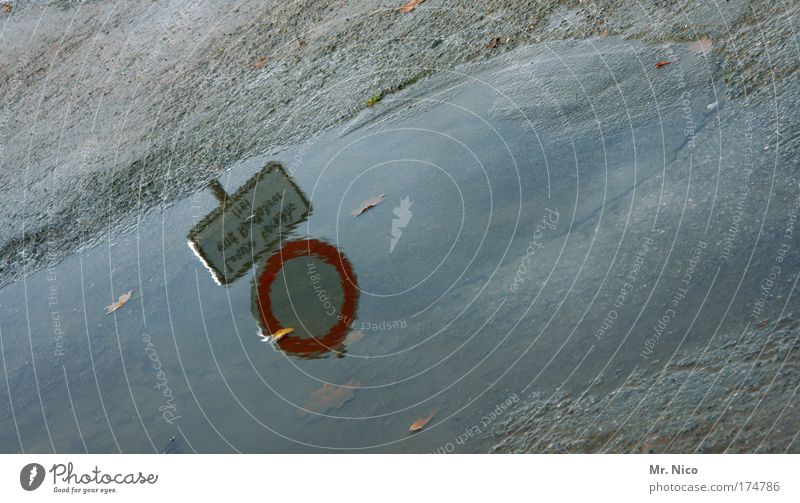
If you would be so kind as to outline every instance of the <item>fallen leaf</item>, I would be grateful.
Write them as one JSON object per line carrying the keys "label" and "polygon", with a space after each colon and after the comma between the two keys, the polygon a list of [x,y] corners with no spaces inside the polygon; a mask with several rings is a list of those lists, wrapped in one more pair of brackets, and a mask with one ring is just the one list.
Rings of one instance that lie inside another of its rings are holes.
{"label": "fallen leaf", "polygon": [[655,66],[658,70],[659,69],[663,67],[672,63],[673,62],[668,60],[664,60],[656,63]]}
{"label": "fallen leaf", "polygon": [[364,331],[358,330],[350,332],[345,339],[345,344],[352,344],[357,342],[361,340],[365,335]]}
{"label": "fallen leaf", "polygon": [[7,13],[11,12],[12,8],[12,5],[8,3],[3,3],[1,7],[3,12],[6,13]]}
{"label": "fallen leaf", "polygon": [[702,37],[696,41],[689,44],[689,49],[698,54],[707,55],[711,52],[712,46],[712,41],[707,37]]}
{"label": "fallen leaf", "polygon": [[430,422],[437,412],[435,409],[429,416],[419,419],[410,425],[409,430],[411,432],[416,432],[421,430]]}
{"label": "fallen leaf", "polygon": [[262,69],[267,65],[268,61],[269,61],[267,57],[261,57],[257,59],[253,65],[253,68],[257,70]]}
{"label": "fallen leaf", "polygon": [[413,11],[418,5],[422,4],[426,0],[410,0],[405,4],[395,10],[395,12],[402,13],[407,13]]}
{"label": "fallen leaf", "polygon": [[495,48],[499,45],[501,40],[499,36],[495,36],[485,46],[487,49],[491,49]]}
{"label": "fallen leaf", "polygon": [[122,294],[116,302],[106,307],[106,314],[109,314],[117,310],[127,303],[131,299],[132,295],[132,291]]}
{"label": "fallen leaf", "polygon": [[275,343],[276,342],[285,336],[295,331],[295,329],[290,327],[288,327],[279,330],[272,334],[272,339]]}
{"label": "fallen leaf", "polygon": [[262,338],[262,342],[270,342],[275,343],[285,336],[295,331],[295,329],[290,327],[286,327],[277,331],[271,335],[267,336],[260,334]]}
{"label": "fallen leaf", "polygon": [[320,388],[312,392],[310,401],[304,407],[309,410],[320,413],[323,413],[340,408],[353,399],[356,388],[360,385],[356,380],[351,380],[343,385],[334,385],[326,383]]}
{"label": "fallen leaf", "polygon": [[350,213],[354,217],[358,216],[375,206],[381,203],[385,200],[385,194],[380,195],[372,198],[365,201],[355,210]]}

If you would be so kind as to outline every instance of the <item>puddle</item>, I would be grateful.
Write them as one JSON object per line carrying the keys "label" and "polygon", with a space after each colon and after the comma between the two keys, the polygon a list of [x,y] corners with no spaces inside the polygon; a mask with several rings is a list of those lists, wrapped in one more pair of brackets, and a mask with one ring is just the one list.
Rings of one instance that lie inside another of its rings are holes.
{"label": "puddle", "polygon": [[[207,189],[141,220],[133,232],[108,236],[103,245],[71,257],[2,290],[2,355],[6,386],[0,386],[4,427],[0,450],[34,452],[303,452],[334,449],[416,452],[488,450],[484,432],[529,393],[608,392],[635,372],[659,370],[678,348],[698,348],[780,308],[798,263],[787,258],[762,308],[755,312],[759,285],[770,276],[785,233],[759,233],[759,228],[784,229],[791,200],[767,206],[771,174],[756,170],[762,140],[742,103],[726,103],[714,62],[679,45],[665,49],[607,38],[521,48],[484,63],[437,75],[382,100],[353,121],[273,156],[243,160]],[[130,289],[135,296],[113,315],[104,315],[104,307]],[[352,215],[366,200],[383,195],[386,199],[356,217]],[[437,412],[423,431],[409,436],[408,426]],[[261,340],[282,328],[295,329],[273,344]],[[656,70],[653,63],[668,57],[677,62]]]}

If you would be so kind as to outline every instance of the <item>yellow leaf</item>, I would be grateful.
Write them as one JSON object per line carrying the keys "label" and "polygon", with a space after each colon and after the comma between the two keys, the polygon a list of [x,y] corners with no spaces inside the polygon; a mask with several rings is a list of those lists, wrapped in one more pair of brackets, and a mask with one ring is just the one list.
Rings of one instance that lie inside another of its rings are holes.
{"label": "yellow leaf", "polygon": [[285,336],[295,331],[295,329],[290,327],[288,327],[279,330],[272,334],[272,342],[276,342]]}

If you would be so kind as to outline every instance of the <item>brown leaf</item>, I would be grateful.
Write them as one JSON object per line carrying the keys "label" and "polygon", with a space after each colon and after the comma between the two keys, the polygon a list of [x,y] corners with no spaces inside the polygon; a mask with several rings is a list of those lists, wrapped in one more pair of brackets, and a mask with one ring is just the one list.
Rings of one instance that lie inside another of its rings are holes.
{"label": "brown leaf", "polygon": [[501,40],[500,37],[496,36],[490,40],[488,44],[484,45],[487,49],[491,49],[495,48],[499,45]]}
{"label": "brown leaf", "polygon": [[672,61],[667,60],[664,60],[657,62],[655,65],[656,68],[659,69],[663,67],[672,63]]}
{"label": "brown leaf", "polygon": [[395,12],[402,13],[407,13],[413,11],[418,5],[422,4],[426,0],[410,0],[405,4],[395,10]]}
{"label": "brown leaf", "polygon": [[127,303],[131,299],[132,295],[132,291],[122,294],[116,302],[106,307],[106,314],[109,314],[117,310]]}
{"label": "brown leaf", "polygon": [[356,380],[351,380],[343,385],[334,385],[326,383],[320,388],[312,392],[310,401],[305,406],[306,409],[319,413],[323,413],[340,408],[353,398],[356,388],[360,385]]}
{"label": "brown leaf", "polygon": [[3,3],[0,7],[4,13],[8,13],[11,12],[12,8],[12,5],[8,3]]}
{"label": "brown leaf", "polygon": [[355,210],[350,213],[354,217],[358,216],[375,206],[381,203],[385,200],[385,194],[380,195],[372,198],[365,201]]}
{"label": "brown leaf", "polygon": [[436,415],[437,411],[433,410],[429,416],[419,419],[410,425],[409,430],[411,432],[416,432],[422,430],[432,419]]}
{"label": "brown leaf", "polygon": [[267,57],[261,57],[257,59],[253,65],[253,68],[257,70],[262,69],[266,66],[269,60]]}

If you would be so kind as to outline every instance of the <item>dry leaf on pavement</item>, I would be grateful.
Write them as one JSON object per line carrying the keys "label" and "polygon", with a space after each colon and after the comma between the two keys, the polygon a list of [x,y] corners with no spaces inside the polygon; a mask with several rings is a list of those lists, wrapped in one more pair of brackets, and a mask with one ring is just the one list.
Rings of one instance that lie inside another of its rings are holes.
{"label": "dry leaf on pavement", "polygon": [[128,291],[127,293],[121,295],[117,301],[110,305],[106,307],[106,314],[109,314],[117,310],[130,300],[132,296],[132,291]]}
{"label": "dry leaf on pavement", "polygon": [[419,419],[410,425],[409,430],[411,432],[416,432],[421,430],[430,422],[437,412],[435,409],[429,416]]}
{"label": "dry leaf on pavement", "polygon": [[395,10],[395,12],[402,13],[407,13],[413,11],[418,5],[422,4],[426,0],[410,0],[405,4]]}
{"label": "dry leaf on pavement", "polygon": [[380,195],[372,198],[365,201],[355,210],[351,212],[351,215],[355,217],[360,215],[375,206],[381,203],[385,200],[385,194]]}

